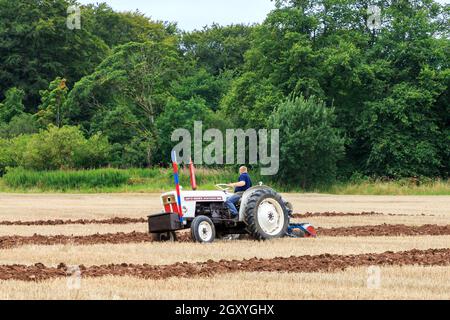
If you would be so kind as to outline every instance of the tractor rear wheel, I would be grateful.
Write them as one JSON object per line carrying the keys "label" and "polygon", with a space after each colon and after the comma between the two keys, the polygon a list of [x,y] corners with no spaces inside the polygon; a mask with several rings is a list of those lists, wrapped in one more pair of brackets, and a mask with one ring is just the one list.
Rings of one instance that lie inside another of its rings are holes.
{"label": "tractor rear wheel", "polygon": [[258,240],[266,240],[268,239],[284,237],[287,233],[289,221],[289,211],[281,197],[274,191],[270,189],[261,189],[253,192],[249,197],[246,203],[246,207],[244,211],[244,220],[247,226],[247,230],[252,237]]}
{"label": "tractor rear wheel", "polygon": [[173,231],[168,231],[170,232],[158,233],[152,233],[152,240],[156,242],[175,242],[177,239],[176,233]]}
{"label": "tractor rear wheel", "polygon": [[192,222],[191,227],[191,234],[192,238],[195,242],[204,243],[208,243],[213,242],[216,236],[216,233],[214,224],[210,218],[206,216],[201,215],[196,217]]}

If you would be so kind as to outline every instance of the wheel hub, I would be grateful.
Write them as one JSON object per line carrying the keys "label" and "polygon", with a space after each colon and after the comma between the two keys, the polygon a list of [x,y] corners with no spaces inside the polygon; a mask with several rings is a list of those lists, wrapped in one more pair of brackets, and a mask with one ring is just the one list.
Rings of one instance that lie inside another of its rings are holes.
{"label": "wheel hub", "polygon": [[274,236],[280,233],[284,225],[284,213],[282,208],[280,204],[274,199],[264,199],[259,205],[258,208],[258,221],[259,225],[263,231],[269,235]]}
{"label": "wheel hub", "polygon": [[203,221],[199,224],[198,229],[200,238],[205,242],[211,239],[212,235],[212,229],[211,225],[207,222],[205,221]]}

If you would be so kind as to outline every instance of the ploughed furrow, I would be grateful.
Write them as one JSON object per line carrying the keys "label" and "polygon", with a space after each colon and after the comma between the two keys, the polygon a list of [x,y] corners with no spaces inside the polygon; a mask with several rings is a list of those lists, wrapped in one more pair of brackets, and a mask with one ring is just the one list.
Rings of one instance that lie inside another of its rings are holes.
{"label": "ploughed furrow", "polygon": [[[6,249],[24,245],[56,245],[60,244],[81,245],[104,244],[120,244],[133,243],[152,242],[151,234],[140,232],[132,232],[130,233],[115,233],[97,234],[82,236],[59,235],[51,236],[38,235],[36,234],[32,236],[4,236],[0,237],[0,249]],[[190,241],[189,235],[185,233],[180,233],[178,236],[178,241]]]}
{"label": "ploughed furrow", "polygon": [[[256,258],[240,260],[231,260],[209,261],[198,263],[177,263],[169,265],[157,266],[145,264],[112,264],[86,267],[82,265],[78,267],[82,277],[123,276],[130,276],[151,279],[164,279],[172,277],[182,277],[186,278],[211,276],[221,274],[239,272],[331,272],[345,269],[349,267],[366,266],[400,266],[409,265],[432,266],[450,266],[450,249],[437,249],[419,250],[415,249],[410,251],[396,252],[387,252],[375,254],[341,255],[324,254],[312,256],[293,256],[286,258],[278,258],[266,259]],[[70,275],[73,269],[61,263],[56,267],[48,267],[40,263],[31,266],[21,265],[0,265],[0,280],[40,281]]]}
{"label": "ploughed furrow", "polygon": [[[11,248],[23,245],[55,245],[62,244],[81,245],[104,244],[116,244],[131,243],[152,242],[151,234],[143,232],[138,232],[124,233],[120,232],[118,233],[113,233],[86,235],[81,236],[65,235],[60,235],[48,236],[35,234],[32,236],[0,236],[0,249],[4,249]],[[318,235],[331,237],[336,236],[408,236],[431,235],[450,235],[450,225],[424,225],[420,226],[394,225],[382,224],[384,225],[343,227],[335,228],[318,228]],[[177,232],[178,241],[186,242],[187,241],[192,241],[188,232]]]}
{"label": "ploughed furrow", "polygon": [[[66,220],[60,219],[51,220],[17,221],[0,221],[0,225],[9,226],[23,226],[68,225],[76,225],[99,224],[112,224],[117,225],[141,223],[147,223],[147,218],[115,217],[114,218],[104,219],[78,219],[74,220],[70,219]],[[294,213],[293,218],[323,217],[339,217],[368,216],[409,216],[406,214],[387,214],[376,212],[347,213],[343,212],[308,212],[304,213]],[[428,215],[422,214],[422,216],[434,216],[432,215]]]}
{"label": "ploughed furrow", "polygon": [[374,212],[349,213],[341,212],[308,212],[304,213],[295,213],[293,214],[293,218],[297,218],[318,217],[336,217],[355,216],[380,216],[385,215],[384,213]]}
{"label": "ploughed furrow", "polygon": [[440,225],[430,224],[419,226],[409,226],[401,224],[394,225],[388,224],[381,224],[383,225],[367,226],[355,226],[349,227],[327,228],[318,228],[318,232],[319,236],[391,236],[407,236],[430,235],[450,235],[450,225]]}
{"label": "ploughed furrow", "polygon": [[4,236],[0,237],[0,249],[5,249],[25,245],[44,245],[67,244],[79,245],[102,244],[138,243],[151,241],[151,238],[149,234],[140,232],[133,232],[129,233],[116,233],[96,234],[84,236],[58,235],[51,236],[34,234],[33,236]]}
{"label": "ploughed furrow", "polygon": [[148,219],[142,218],[115,217],[108,219],[84,219],[70,220],[72,219],[66,220],[59,219],[53,220],[46,220],[24,221],[0,221],[0,225],[11,226],[33,226],[56,225],[65,225],[76,224],[80,225],[95,224],[112,224],[119,225],[123,224],[146,223]]}
{"label": "ploughed furrow", "polygon": [[342,217],[363,216],[406,216],[404,217],[411,216],[436,216],[432,214],[411,215],[409,214],[399,214],[385,213],[375,212],[371,211],[373,212],[363,212],[359,213],[349,212],[348,213],[344,212],[317,212],[295,213],[293,214],[293,218],[297,218],[320,217]]}

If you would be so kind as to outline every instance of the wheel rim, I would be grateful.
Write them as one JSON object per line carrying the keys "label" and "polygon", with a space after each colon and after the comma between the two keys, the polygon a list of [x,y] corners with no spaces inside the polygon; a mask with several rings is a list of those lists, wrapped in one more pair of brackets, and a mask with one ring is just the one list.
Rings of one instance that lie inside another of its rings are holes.
{"label": "wheel rim", "polygon": [[258,207],[257,218],[259,225],[264,232],[269,235],[272,236],[279,234],[283,228],[285,219],[283,210],[280,204],[274,199],[265,199],[260,203]]}
{"label": "wheel rim", "polygon": [[213,231],[211,226],[207,221],[203,221],[199,224],[198,229],[198,233],[201,240],[207,242],[205,241],[209,241],[212,237],[212,235]]}

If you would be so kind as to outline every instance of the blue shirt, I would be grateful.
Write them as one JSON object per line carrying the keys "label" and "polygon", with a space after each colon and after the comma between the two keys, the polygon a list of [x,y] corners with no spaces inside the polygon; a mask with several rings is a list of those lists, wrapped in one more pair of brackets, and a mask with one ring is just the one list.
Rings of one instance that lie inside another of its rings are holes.
{"label": "blue shirt", "polygon": [[249,173],[242,173],[239,177],[238,181],[245,181],[245,185],[241,187],[236,187],[235,189],[235,193],[239,192],[243,192],[252,187],[252,183],[249,175],[247,174]]}

